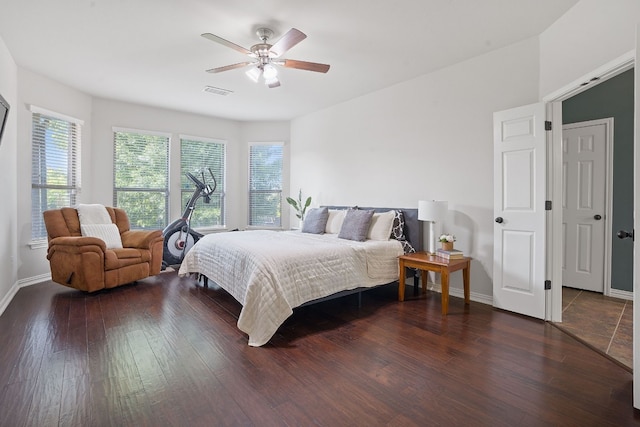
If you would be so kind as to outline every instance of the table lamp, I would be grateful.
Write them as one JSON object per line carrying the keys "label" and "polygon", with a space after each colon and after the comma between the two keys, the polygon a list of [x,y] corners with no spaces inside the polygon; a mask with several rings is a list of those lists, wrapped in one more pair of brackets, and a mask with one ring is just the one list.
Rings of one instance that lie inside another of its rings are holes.
{"label": "table lamp", "polygon": [[422,221],[429,221],[429,236],[428,253],[432,254],[436,254],[436,238],[434,228],[434,224],[445,219],[448,208],[448,201],[440,201],[432,200],[430,201],[419,201],[418,206],[418,219]]}

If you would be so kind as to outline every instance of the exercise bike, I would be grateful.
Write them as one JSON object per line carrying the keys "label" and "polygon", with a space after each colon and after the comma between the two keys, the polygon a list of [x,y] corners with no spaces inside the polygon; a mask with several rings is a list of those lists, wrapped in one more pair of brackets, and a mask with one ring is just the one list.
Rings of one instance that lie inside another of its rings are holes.
{"label": "exercise bike", "polygon": [[190,222],[198,200],[203,197],[204,203],[210,203],[210,197],[215,191],[217,187],[217,182],[210,168],[208,168],[209,173],[213,182],[213,186],[206,183],[204,171],[201,171],[202,181],[187,171],[186,176],[195,184],[195,188],[194,192],[187,203],[181,217],[170,224],[163,230],[164,241],[163,246],[163,255],[162,268],[163,270],[170,266],[181,264],[186,254],[197,241],[204,235],[190,228]]}

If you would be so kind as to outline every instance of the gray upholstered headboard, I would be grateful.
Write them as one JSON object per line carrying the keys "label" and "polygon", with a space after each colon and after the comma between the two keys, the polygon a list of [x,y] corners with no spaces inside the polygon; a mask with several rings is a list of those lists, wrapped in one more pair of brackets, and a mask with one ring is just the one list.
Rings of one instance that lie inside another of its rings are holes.
{"label": "gray upholstered headboard", "polygon": [[[358,209],[369,210],[373,210],[376,212],[385,212],[391,210],[400,210],[403,212],[405,220],[405,236],[417,252],[423,251],[423,226],[422,221],[418,220],[418,208],[391,208],[369,207],[362,207],[358,206]],[[352,206],[326,206],[330,209],[347,209]]]}

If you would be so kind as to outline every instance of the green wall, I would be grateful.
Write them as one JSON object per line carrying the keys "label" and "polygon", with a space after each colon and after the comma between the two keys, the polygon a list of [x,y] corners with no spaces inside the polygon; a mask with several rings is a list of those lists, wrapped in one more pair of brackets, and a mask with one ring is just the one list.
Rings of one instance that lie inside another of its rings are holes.
{"label": "green wall", "polygon": [[634,194],[633,179],[634,157],[634,70],[631,69],[567,100],[562,103],[563,115],[563,124],[614,117],[613,186],[613,212],[612,229],[613,233],[610,237],[612,244],[611,281],[613,289],[633,292],[633,243],[631,239],[617,239],[616,232],[621,229],[633,230],[633,204]]}

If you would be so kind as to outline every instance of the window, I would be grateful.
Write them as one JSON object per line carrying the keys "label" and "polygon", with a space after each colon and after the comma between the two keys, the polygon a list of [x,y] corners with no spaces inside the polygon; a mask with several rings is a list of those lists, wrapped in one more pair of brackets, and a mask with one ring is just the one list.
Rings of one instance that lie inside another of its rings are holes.
{"label": "window", "polygon": [[32,189],[31,194],[32,204],[31,208],[32,226],[31,232],[32,240],[39,240],[46,239],[47,235],[42,213],[46,210],[76,205],[76,197],[80,187],[79,170],[79,152],[82,121],[47,111],[34,106],[29,106],[32,113]]}
{"label": "window", "polygon": [[225,223],[224,191],[225,185],[225,160],[226,146],[225,142],[192,137],[181,136],[181,200],[183,209],[194,192],[195,187],[191,180],[185,175],[188,171],[202,181],[204,176],[204,182],[213,186],[213,180],[209,172],[209,168],[217,181],[217,187],[208,204],[201,197],[197,202],[191,221],[191,226],[195,228],[212,227],[222,227]]}
{"label": "window", "polygon": [[253,144],[250,146],[249,161],[249,226],[281,227],[282,190],[283,144]]}
{"label": "window", "polygon": [[114,134],[114,205],[125,210],[129,219],[132,229],[154,229],[163,228],[167,224],[168,212],[168,162],[169,136],[164,134],[115,129]]}

